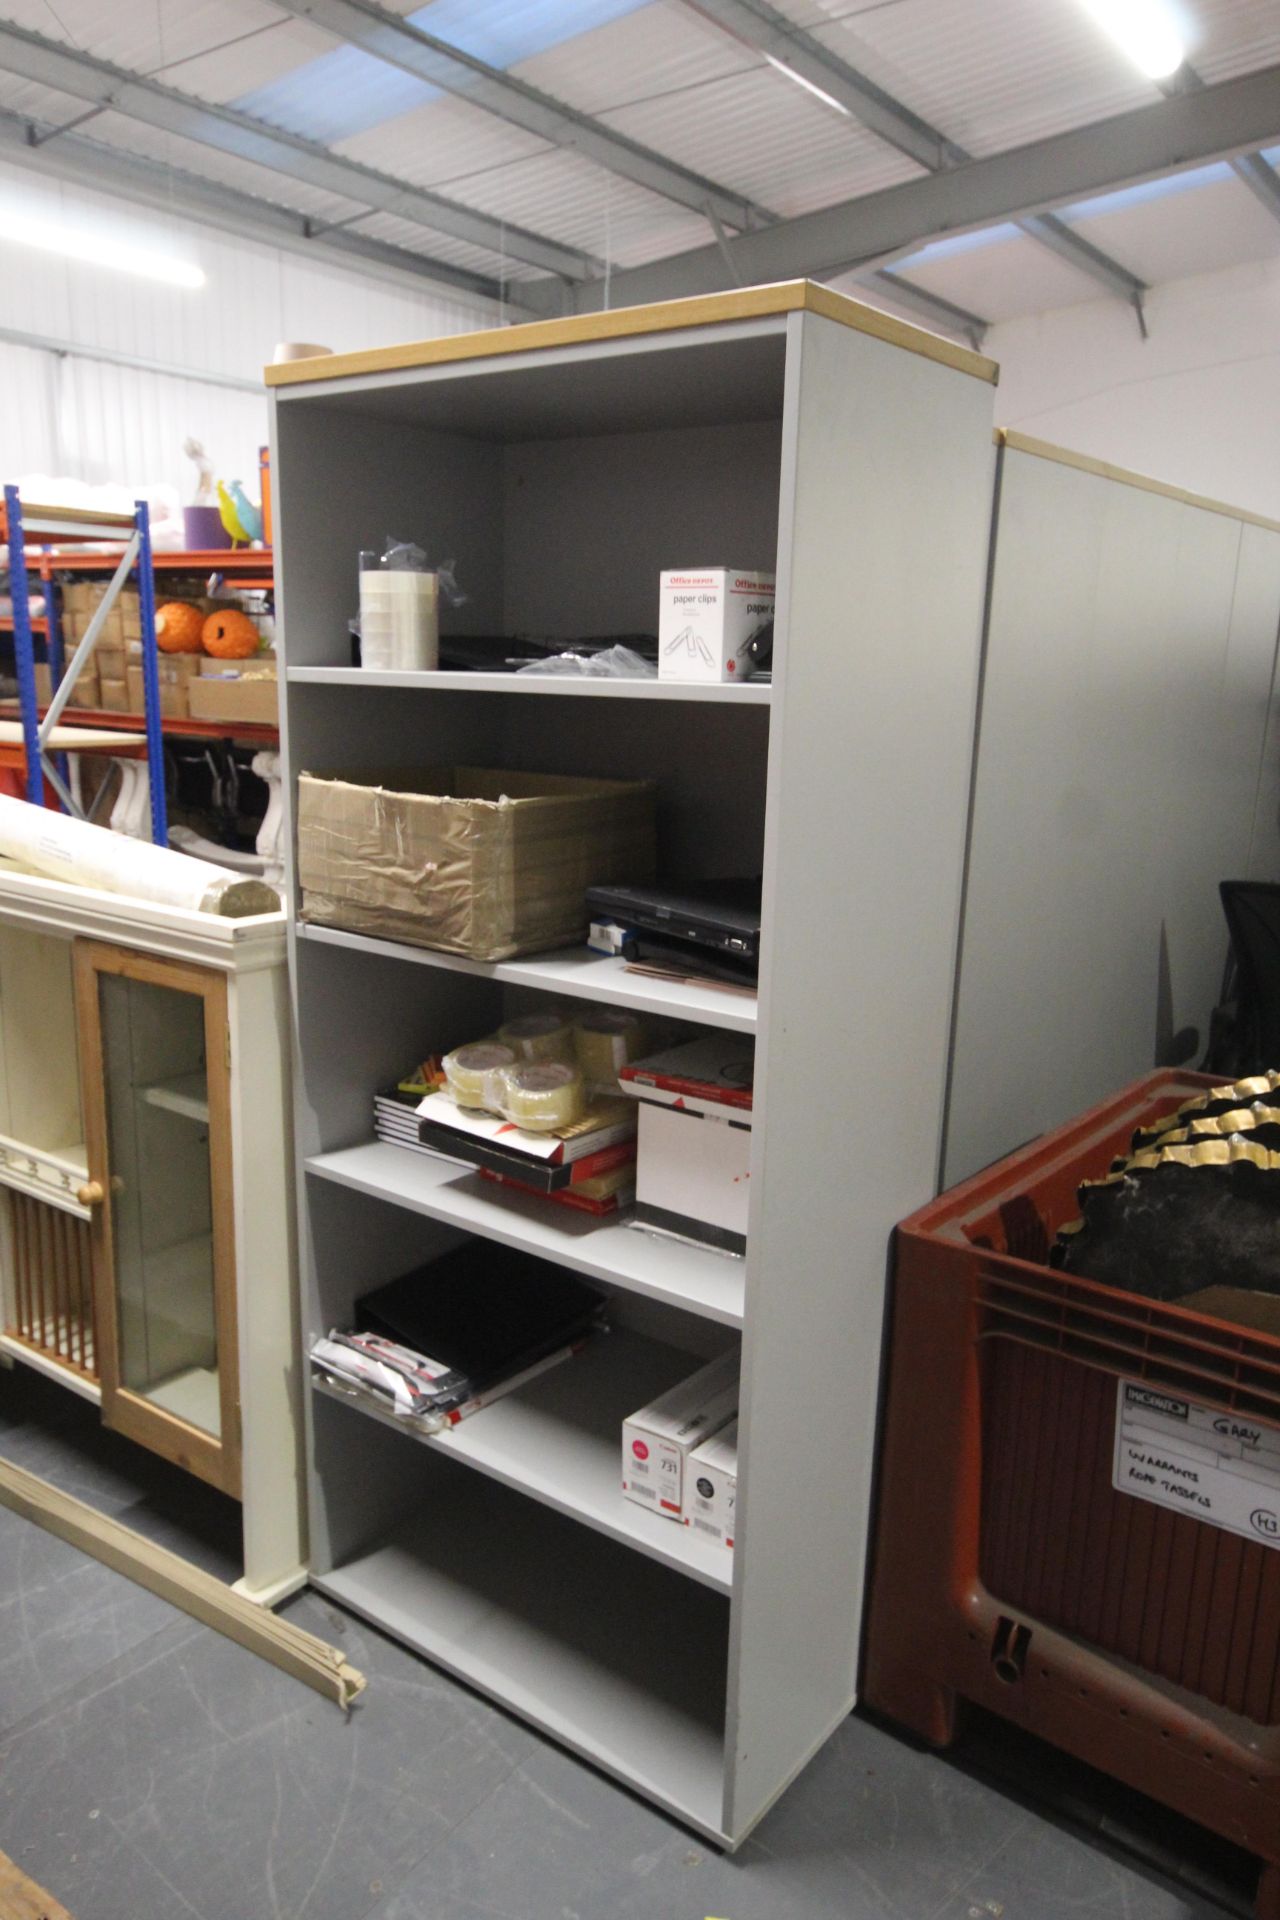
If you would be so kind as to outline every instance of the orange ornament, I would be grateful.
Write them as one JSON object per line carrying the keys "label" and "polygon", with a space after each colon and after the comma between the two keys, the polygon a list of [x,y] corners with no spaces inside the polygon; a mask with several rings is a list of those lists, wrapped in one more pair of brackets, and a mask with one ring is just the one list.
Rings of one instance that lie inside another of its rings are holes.
{"label": "orange ornament", "polygon": [[202,632],[204,617],[200,609],[190,603],[173,602],[162,605],[155,616],[157,644],[160,651],[172,654],[193,654],[202,651]]}
{"label": "orange ornament", "polygon": [[259,650],[260,640],[258,629],[246,615],[235,610],[223,610],[210,615],[204,622],[202,637],[204,651],[214,657],[226,659],[241,659],[250,657]]}

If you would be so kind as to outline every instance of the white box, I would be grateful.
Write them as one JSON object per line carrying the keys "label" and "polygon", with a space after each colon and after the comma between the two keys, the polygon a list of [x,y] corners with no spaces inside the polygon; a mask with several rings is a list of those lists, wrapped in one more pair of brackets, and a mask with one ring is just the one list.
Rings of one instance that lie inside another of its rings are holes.
{"label": "white box", "polygon": [[753,667],[745,648],[757,630],[774,616],[775,580],[772,573],[713,567],[672,570],[661,573],[658,636],[659,678],[688,682],[731,682],[747,678]]}
{"label": "white box", "polygon": [[684,1511],[685,1464],[693,1449],[736,1417],[739,1383],[739,1358],[736,1349],[728,1351],[625,1420],[622,1429],[622,1486],[625,1497],[675,1520],[688,1523]]}
{"label": "white box", "polygon": [[647,1228],[737,1254],[745,1253],[748,1219],[754,1060],[753,1041],[720,1032],[629,1064],[620,1071],[620,1088],[640,1103],[637,1143],[636,1220]]}
{"label": "white box", "polygon": [[734,1544],[737,1479],[737,1445],[738,1423],[736,1418],[719,1432],[698,1446],[688,1458],[685,1506],[686,1521],[696,1533],[732,1548]]}

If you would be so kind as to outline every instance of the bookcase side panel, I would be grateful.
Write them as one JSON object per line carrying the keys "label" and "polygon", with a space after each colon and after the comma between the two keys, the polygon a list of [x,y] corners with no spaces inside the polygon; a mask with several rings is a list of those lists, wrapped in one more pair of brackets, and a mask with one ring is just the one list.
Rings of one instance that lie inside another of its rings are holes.
{"label": "bookcase side panel", "polygon": [[893,1224],[936,1191],[968,806],[993,467],[990,385],[813,316],[793,317],[784,441],[775,698],[771,727],[762,974],[741,1432],[743,1440],[730,1694],[726,1830],[739,1839],[815,1750],[854,1701],[871,1493],[887,1260]]}

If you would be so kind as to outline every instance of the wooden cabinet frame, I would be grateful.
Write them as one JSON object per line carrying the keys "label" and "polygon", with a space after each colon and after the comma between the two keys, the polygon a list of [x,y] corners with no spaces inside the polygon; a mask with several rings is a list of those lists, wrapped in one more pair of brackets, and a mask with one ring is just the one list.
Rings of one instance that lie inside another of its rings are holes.
{"label": "wooden cabinet frame", "polygon": [[[89,1182],[101,1189],[91,1208],[91,1241],[95,1304],[95,1327],[104,1424],[143,1444],[235,1498],[242,1492],[228,1005],[226,977],[212,969],[135,952],[113,944],[77,939],[74,944],[74,974]],[[122,1381],[105,1064],[99,979],[112,974],[202,999],[208,1100],[214,1317],[219,1364],[220,1436],[212,1436],[128,1388]]]}

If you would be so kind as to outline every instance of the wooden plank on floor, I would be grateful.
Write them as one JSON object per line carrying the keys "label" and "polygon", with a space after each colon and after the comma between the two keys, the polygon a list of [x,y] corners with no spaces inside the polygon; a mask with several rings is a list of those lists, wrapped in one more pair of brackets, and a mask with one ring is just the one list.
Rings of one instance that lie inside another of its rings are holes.
{"label": "wooden plank on floor", "polygon": [[[266,1659],[347,1708],[366,1685],[364,1676],[347,1663],[340,1650],[269,1612],[204,1571],[113,1519],[9,1462],[0,1460],[0,1502]],[[0,1907],[0,1920],[8,1919]]]}
{"label": "wooden plank on floor", "polygon": [[67,1909],[20,1870],[8,1856],[0,1851],[0,1920],[73,1920]]}

